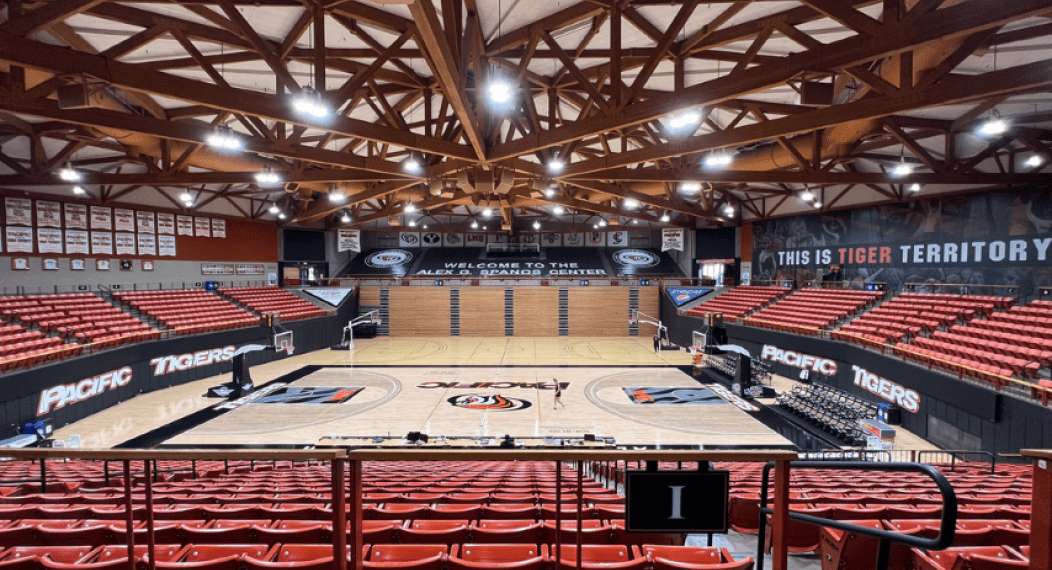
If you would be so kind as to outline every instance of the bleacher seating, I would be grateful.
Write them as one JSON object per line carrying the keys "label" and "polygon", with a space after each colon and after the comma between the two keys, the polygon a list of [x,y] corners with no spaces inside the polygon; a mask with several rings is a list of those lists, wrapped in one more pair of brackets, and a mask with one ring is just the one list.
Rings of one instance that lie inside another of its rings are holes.
{"label": "bleacher seating", "polygon": [[757,312],[745,319],[745,324],[776,330],[806,334],[815,334],[852,315],[883,296],[883,292],[850,290],[807,288],[800,290]]}
{"label": "bleacher seating", "polygon": [[210,292],[199,290],[173,290],[171,291],[150,291],[115,293],[114,297],[128,306],[137,310],[179,334],[186,334],[230,329],[251,326],[259,323],[259,319],[249,312]]}
{"label": "bleacher seating", "polygon": [[277,313],[281,315],[282,320],[289,321],[326,315],[325,311],[310,303],[278,287],[243,287],[241,288],[229,288],[219,289],[222,294],[258,313]]}
{"label": "bleacher seating", "polygon": [[779,405],[817,427],[841,439],[850,445],[865,445],[867,434],[859,426],[860,419],[877,417],[877,407],[871,403],[848,393],[823,384],[796,385],[791,392],[784,392],[778,395],[777,400]]}
{"label": "bleacher seating", "polygon": [[5,297],[0,302],[0,314],[7,322],[0,329],[0,371],[22,366],[29,366],[82,353],[85,345],[91,345],[95,348],[107,348],[159,337],[159,332],[97,296],[89,293],[74,294],[44,294]]}
{"label": "bleacher seating", "polygon": [[789,292],[790,288],[780,287],[758,286],[739,286],[723,293],[715,298],[700,304],[690,310],[688,315],[699,317],[712,312],[722,313],[726,317],[742,317],[753,311],[762,307]]}
{"label": "bleacher seating", "polygon": [[831,334],[831,338],[864,343],[897,343],[906,338],[914,338],[925,332],[932,332],[960,321],[967,321],[979,315],[987,315],[1012,303],[1012,299],[1007,297],[936,294],[905,292],[858,317]]}

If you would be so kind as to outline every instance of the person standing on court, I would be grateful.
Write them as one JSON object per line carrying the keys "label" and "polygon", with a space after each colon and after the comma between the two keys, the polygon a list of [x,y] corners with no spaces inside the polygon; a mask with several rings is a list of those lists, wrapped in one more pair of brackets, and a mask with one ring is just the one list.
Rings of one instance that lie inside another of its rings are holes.
{"label": "person standing on court", "polygon": [[561,401],[561,394],[562,396],[561,385],[557,379],[553,379],[555,383],[554,404],[552,409],[558,409],[560,406],[565,409],[565,405]]}
{"label": "person standing on court", "polygon": [[654,348],[655,354],[659,354],[660,343],[659,336],[655,335],[653,341],[654,339]]}

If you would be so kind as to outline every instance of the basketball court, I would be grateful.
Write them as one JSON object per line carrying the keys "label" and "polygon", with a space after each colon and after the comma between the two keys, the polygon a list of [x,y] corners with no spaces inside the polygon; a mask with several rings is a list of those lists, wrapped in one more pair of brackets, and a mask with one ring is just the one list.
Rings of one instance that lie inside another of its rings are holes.
{"label": "basketball court", "polygon": [[[580,439],[589,434],[618,445],[736,447],[787,447],[793,444],[752,417],[749,405],[721,387],[703,385],[680,369],[690,364],[690,354],[684,350],[654,352],[651,338],[443,338],[409,339],[356,339],[354,350],[318,351],[251,368],[257,390],[244,399],[233,401],[203,396],[209,387],[229,381],[228,374],[140,396],[65,427],[55,437],[80,434],[86,447],[111,447],[151,432],[159,446],[304,446],[338,444],[352,445],[390,436],[400,444],[409,432],[420,432],[432,438],[472,443],[509,434],[516,438]],[[562,384],[562,408],[553,410],[555,381]],[[193,415],[195,421],[176,426],[172,423]]]}

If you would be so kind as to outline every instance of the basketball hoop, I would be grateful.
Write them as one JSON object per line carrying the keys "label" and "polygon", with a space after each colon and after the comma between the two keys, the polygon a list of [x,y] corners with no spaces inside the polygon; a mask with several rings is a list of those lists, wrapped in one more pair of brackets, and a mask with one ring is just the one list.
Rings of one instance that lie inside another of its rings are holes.
{"label": "basketball hoop", "polygon": [[691,346],[687,348],[692,356],[697,354],[700,350],[700,348],[696,346]]}
{"label": "basketball hoop", "polygon": [[638,319],[636,318],[630,318],[629,320],[629,324],[632,325],[638,325]]}

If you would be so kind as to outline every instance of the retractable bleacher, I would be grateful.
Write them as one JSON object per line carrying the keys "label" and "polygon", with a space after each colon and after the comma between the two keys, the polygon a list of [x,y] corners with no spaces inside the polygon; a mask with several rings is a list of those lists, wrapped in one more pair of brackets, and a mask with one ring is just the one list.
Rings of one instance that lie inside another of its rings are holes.
{"label": "retractable bleacher", "polygon": [[885,293],[878,291],[867,291],[807,288],[798,291],[760,310],[744,319],[745,324],[753,326],[803,334],[818,334],[841,320],[851,316],[880,299]]}
{"label": "retractable bleacher", "polygon": [[114,297],[127,306],[136,310],[179,334],[187,334],[222,330],[252,326],[259,323],[258,317],[225,299],[207,291],[195,290],[173,290],[171,291],[144,291],[115,293]]}
{"label": "retractable bleacher", "polygon": [[278,287],[245,287],[241,288],[227,288],[219,289],[220,293],[258,313],[278,313],[284,321],[288,321],[323,316],[327,313],[314,305]]}
{"label": "retractable bleacher", "polygon": [[726,317],[742,317],[764,306],[789,292],[790,288],[780,287],[756,286],[739,286],[725,292],[713,299],[709,300],[694,307],[687,313],[691,316],[701,317],[706,313],[722,313]]}

